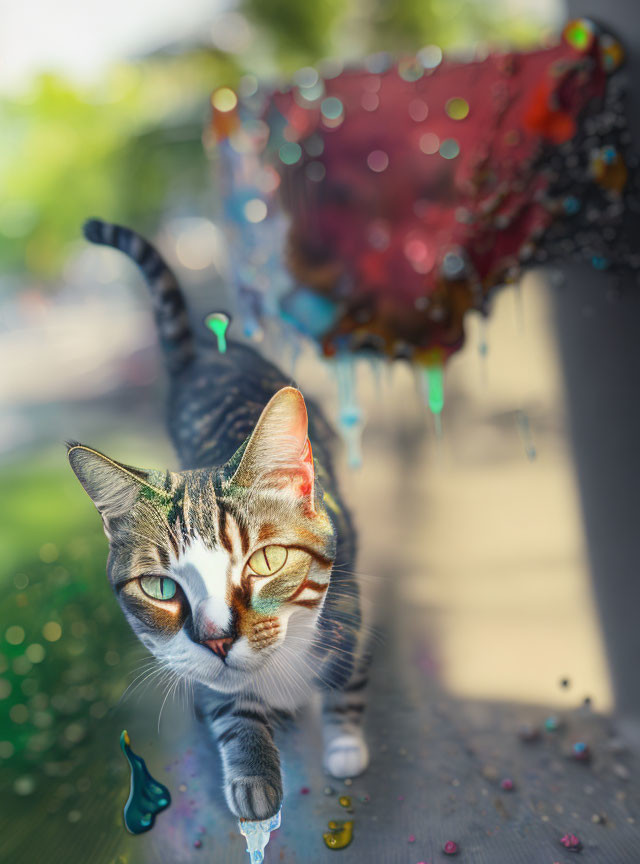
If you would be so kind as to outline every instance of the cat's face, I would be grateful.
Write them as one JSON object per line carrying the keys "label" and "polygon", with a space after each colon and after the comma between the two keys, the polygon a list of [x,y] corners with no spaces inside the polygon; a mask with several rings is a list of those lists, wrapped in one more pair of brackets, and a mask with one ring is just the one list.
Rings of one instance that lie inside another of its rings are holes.
{"label": "cat's face", "polygon": [[289,652],[300,653],[315,636],[314,629],[328,588],[335,551],[335,533],[314,483],[313,461],[307,435],[307,419],[304,401],[299,391],[285,387],[269,402],[245,448],[224,468],[180,473],[144,471],[119,464],[82,445],[70,445],[69,458],[73,469],[101,513],[110,545],[108,574],[127,618],[143,643],[160,660],[179,675],[229,693],[246,688],[261,669],[283,665],[285,644]]}

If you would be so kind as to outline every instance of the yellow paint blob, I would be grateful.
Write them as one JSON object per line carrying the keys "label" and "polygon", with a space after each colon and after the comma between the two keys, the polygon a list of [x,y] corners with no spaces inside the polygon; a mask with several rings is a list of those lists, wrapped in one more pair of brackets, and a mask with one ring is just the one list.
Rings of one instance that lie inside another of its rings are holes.
{"label": "yellow paint blob", "polygon": [[342,823],[332,821],[328,823],[329,831],[323,834],[324,841],[327,847],[331,849],[342,849],[347,847],[351,842],[353,838],[353,821],[349,821]]}

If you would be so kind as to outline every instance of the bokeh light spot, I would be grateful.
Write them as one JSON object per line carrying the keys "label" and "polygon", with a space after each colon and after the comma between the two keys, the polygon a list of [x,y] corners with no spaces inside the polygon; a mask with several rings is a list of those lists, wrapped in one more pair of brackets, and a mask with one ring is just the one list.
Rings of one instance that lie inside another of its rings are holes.
{"label": "bokeh light spot", "polygon": [[326,175],[326,169],[323,163],[316,161],[312,161],[306,166],[305,173],[308,179],[314,182],[321,182]]}
{"label": "bokeh light spot", "polygon": [[427,104],[422,99],[414,99],[409,104],[408,109],[411,119],[417,122],[422,122],[427,118],[429,111]]}
{"label": "bokeh light spot", "polygon": [[25,635],[25,631],[21,626],[13,625],[8,628],[5,633],[5,640],[12,645],[20,645],[24,641]]}
{"label": "bokeh light spot", "polygon": [[319,80],[318,72],[312,67],[304,67],[299,69],[294,73],[293,78],[294,82],[301,88],[310,88],[317,84]]}
{"label": "bokeh light spot", "polygon": [[287,142],[282,144],[279,150],[279,159],[286,165],[294,165],[299,161],[302,155],[302,150],[299,144],[295,142]]}
{"label": "bokeh light spot", "polygon": [[432,269],[434,261],[434,253],[421,234],[413,232],[406,236],[403,248],[405,255],[416,272],[424,274],[428,272]]}
{"label": "bokeh light spot", "polygon": [[27,659],[32,663],[41,663],[44,659],[46,653],[43,647],[38,642],[34,642],[32,646],[31,644],[24,653],[27,655]]}
{"label": "bokeh light spot", "polygon": [[267,205],[262,199],[254,198],[246,202],[243,209],[245,217],[250,223],[258,223],[263,221],[267,215]]}
{"label": "bokeh light spot", "polygon": [[319,134],[314,134],[304,141],[303,145],[304,149],[308,155],[314,158],[320,156],[324,152],[325,146],[323,138]]}
{"label": "bokeh light spot", "polygon": [[211,99],[213,107],[218,111],[225,113],[232,111],[237,105],[237,97],[233,90],[227,87],[223,87],[216,90],[212,95]]}
{"label": "bokeh light spot", "polygon": [[445,109],[447,115],[454,120],[460,120],[464,119],[468,116],[470,108],[469,103],[464,99],[460,97],[453,97],[446,102]]}
{"label": "bokeh light spot", "polygon": [[25,704],[20,703],[12,706],[9,712],[9,716],[14,724],[21,725],[27,722],[29,715],[28,709]]}
{"label": "bokeh light spot", "polygon": [[446,159],[454,159],[460,154],[460,147],[456,139],[449,138],[442,141],[439,150],[441,156]]}
{"label": "bokeh light spot", "polygon": [[427,45],[418,51],[417,58],[425,69],[434,69],[442,63],[443,55],[442,51],[437,45]]}
{"label": "bokeh light spot", "polygon": [[376,110],[379,106],[380,101],[378,95],[373,92],[365,92],[362,97],[361,102],[362,107],[366,110],[371,112]]}
{"label": "bokeh light spot", "polygon": [[416,60],[400,61],[398,64],[398,73],[399,77],[408,82],[414,82],[419,80],[424,74],[424,66]]}
{"label": "bokeh light spot", "polygon": [[380,173],[386,170],[389,164],[389,158],[386,152],[379,150],[375,150],[370,152],[367,158],[367,164],[370,169],[376,173]]}
{"label": "bokeh light spot", "polygon": [[40,559],[46,563],[51,563],[59,557],[59,551],[57,547],[54,543],[49,542],[42,545],[39,552]]}
{"label": "bokeh light spot", "polygon": [[336,97],[326,97],[321,104],[321,112],[324,117],[329,120],[338,120],[342,115],[344,110],[342,101]]}
{"label": "bokeh light spot", "polygon": [[439,137],[434,133],[426,133],[420,137],[419,145],[422,152],[428,155],[432,155],[438,152],[440,145]]}
{"label": "bokeh light spot", "polygon": [[587,51],[591,48],[595,35],[593,24],[588,19],[577,19],[570,22],[565,28],[563,34],[566,42],[574,48],[582,52]]}
{"label": "bokeh light spot", "polygon": [[49,621],[43,626],[42,631],[43,637],[50,642],[56,642],[62,637],[62,629],[59,623],[53,621]]}
{"label": "bokeh light spot", "polygon": [[14,783],[14,790],[17,795],[26,796],[32,793],[35,788],[35,781],[33,777],[29,775],[24,775],[24,776],[17,778]]}

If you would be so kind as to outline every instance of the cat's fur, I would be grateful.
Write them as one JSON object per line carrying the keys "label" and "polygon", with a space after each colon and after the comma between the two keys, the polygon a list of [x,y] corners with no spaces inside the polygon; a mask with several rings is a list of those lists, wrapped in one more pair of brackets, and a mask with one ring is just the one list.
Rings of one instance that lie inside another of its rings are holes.
{"label": "cat's fur", "polygon": [[[324,690],[325,769],[338,778],[363,772],[369,759],[361,728],[367,677],[367,653],[363,648],[358,582],[354,573],[355,532],[336,483],[331,457],[333,434],[317,408],[304,400],[279,371],[250,347],[230,340],[226,353],[220,353],[210,333],[196,340],[176,278],[152,246],[131,230],[93,220],[84,225],[88,240],[120,249],[139,265],[151,289],[160,337],[170,376],[169,428],[183,468],[179,472],[143,470],[126,466],[78,443],[69,444],[69,463],[100,512],[109,542],[108,576],[130,625],[144,644],[166,668],[194,684],[198,716],[208,725],[221,753],[226,801],[236,817],[263,820],[278,811],[282,800],[280,761],[273,737],[273,721],[303,705],[315,687]],[[249,565],[258,549],[267,561],[259,569],[285,557],[285,564],[273,575],[256,575]],[[152,598],[141,586],[150,575],[176,591],[170,599]]]}

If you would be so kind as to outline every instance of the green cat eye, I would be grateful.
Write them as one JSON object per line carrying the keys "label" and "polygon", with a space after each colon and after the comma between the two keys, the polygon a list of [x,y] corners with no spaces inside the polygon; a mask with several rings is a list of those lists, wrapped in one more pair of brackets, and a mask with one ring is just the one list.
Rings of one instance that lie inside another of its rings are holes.
{"label": "green cat eye", "polygon": [[167,577],[148,576],[140,578],[140,584],[144,592],[153,599],[166,601],[174,598],[177,590],[177,583],[172,579]]}

